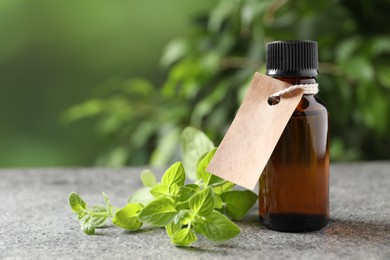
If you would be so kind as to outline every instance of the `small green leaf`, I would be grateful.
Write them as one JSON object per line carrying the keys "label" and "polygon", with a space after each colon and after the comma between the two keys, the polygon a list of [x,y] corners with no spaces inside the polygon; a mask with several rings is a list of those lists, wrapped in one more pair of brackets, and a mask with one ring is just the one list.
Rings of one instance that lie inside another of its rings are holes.
{"label": "small green leaf", "polygon": [[200,157],[212,149],[214,146],[213,142],[202,132],[192,127],[186,127],[183,131],[180,138],[181,150],[183,161],[184,168],[187,175],[191,180],[196,180],[196,166],[198,161]]}
{"label": "small green leaf", "polygon": [[103,227],[106,221],[109,216],[109,213],[106,207],[102,205],[95,205],[88,209],[88,213],[91,216],[89,222],[95,227]]}
{"label": "small green leaf", "polygon": [[189,199],[193,197],[199,189],[200,188],[199,185],[195,184],[187,184],[187,185],[180,187],[177,193],[174,198],[176,202],[176,206],[177,210],[189,209],[188,203]]}
{"label": "small green leaf", "polygon": [[95,232],[95,227],[90,225],[87,223],[81,227],[82,231],[86,234],[89,235],[93,235]]}
{"label": "small green leaf", "polygon": [[145,206],[141,211],[139,215],[139,220],[145,223],[156,226],[165,226],[172,222],[177,212],[173,203],[170,199],[166,198],[159,198]]}
{"label": "small green leaf", "polygon": [[128,204],[123,208],[117,212],[112,220],[112,223],[117,226],[127,230],[137,230],[141,228],[143,224],[140,220],[139,222],[138,216],[143,207],[142,204],[138,203],[131,203],[129,204]]}
{"label": "small green leaf", "polygon": [[179,188],[177,193],[175,197],[175,200],[179,202],[184,202],[188,200],[196,193],[198,189],[195,189],[191,187],[185,186],[183,186]]}
{"label": "small green leaf", "polygon": [[155,176],[152,171],[147,169],[141,172],[141,180],[144,186],[147,187],[153,188],[157,183],[156,177]]}
{"label": "small green leaf", "polygon": [[102,194],[105,202],[105,206],[108,213],[109,217],[112,217],[113,213],[113,211],[112,213],[114,207],[111,204],[109,199],[107,195],[103,192]]}
{"label": "small green leaf", "polygon": [[222,199],[225,204],[225,214],[234,219],[242,219],[249,210],[250,210],[257,200],[258,197],[257,194],[249,190],[245,190],[241,191],[237,190],[232,190],[234,191],[229,191],[221,194]]}
{"label": "small green leaf", "polygon": [[212,149],[212,150],[205,154],[198,160],[197,167],[196,175],[198,180],[203,180],[204,184],[208,183],[211,174],[206,170],[208,165],[216,151],[216,149]]}
{"label": "small green leaf", "polygon": [[110,201],[107,195],[103,192],[102,193],[103,197],[106,204],[106,205],[111,203],[110,202]]}
{"label": "small green leaf", "polygon": [[159,183],[150,190],[150,192],[153,196],[154,198],[158,198],[170,195],[169,188],[167,184],[163,183]]}
{"label": "small green leaf", "polygon": [[201,180],[203,180],[205,186],[207,186],[213,184],[224,182],[225,180],[217,176],[213,175],[206,170],[208,166],[216,151],[216,148],[209,152],[199,159],[199,161],[197,165],[197,178]]}
{"label": "small green leaf", "polygon": [[222,214],[214,210],[209,216],[205,217],[202,223],[197,223],[196,230],[202,234],[208,239],[212,241],[223,241],[228,240],[237,236],[240,232],[239,227]]}
{"label": "small green leaf", "polygon": [[209,187],[197,193],[190,199],[189,204],[190,209],[194,211],[197,214],[201,216],[206,216],[210,214],[213,211],[214,207],[214,194],[213,189]]}
{"label": "small green leaf", "polygon": [[74,192],[71,192],[68,199],[69,200],[69,204],[71,208],[74,212],[78,214],[79,218],[85,217],[83,212],[86,210],[87,206],[86,202],[84,202],[78,194]]}
{"label": "small green leaf", "polygon": [[80,221],[81,230],[86,234],[89,235],[93,235],[95,232],[95,227],[92,222],[91,220],[91,216],[87,214],[87,215],[84,216]]}
{"label": "small green leaf", "polygon": [[140,203],[144,205],[145,205],[151,202],[155,198],[151,193],[151,188],[147,187],[143,187],[139,189],[128,198],[128,203]]}
{"label": "small green leaf", "polygon": [[196,235],[194,233],[190,227],[186,227],[186,228],[180,230],[174,233],[174,234],[171,241],[173,245],[183,246],[187,246],[195,242],[197,239]]}
{"label": "small green leaf", "polygon": [[172,238],[173,234],[179,230],[181,229],[181,225],[182,224],[178,223],[171,222],[169,225],[165,226],[166,231],[169,237]]}
{"label": "small green leaf", "polygon": [[165,172],[162,178],[161,182],[169,187],[173,184],[177,184],[179,186],[184,186],[185,176],[184,168],[181,162],[176,162]]}
{"label": "small green leaf", "polygon": [[235,185],[235,184],[229,181],[223,181],[223,182],[212,185],[213,189],[216,194],[222,194],[224,192],[231,190]]}

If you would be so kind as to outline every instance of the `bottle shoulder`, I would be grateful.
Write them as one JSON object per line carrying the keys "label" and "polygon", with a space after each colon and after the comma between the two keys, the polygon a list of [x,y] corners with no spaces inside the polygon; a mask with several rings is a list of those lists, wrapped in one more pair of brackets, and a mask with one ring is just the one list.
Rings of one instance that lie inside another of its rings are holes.
{"label": "bottle shoulder", "polygon": [[328,114],[328,111],[325,104],[318,96],[312,95],[303,95],[297,107],[293,113],[292,117],[302,116],[321,115]]}
{"label": "bottle shoulder", "polygon": [[[325,103],[316,95],[303,95],[298,105],[293,113],[293,117],[307,116],[316,115],[327,115],[328,113]],[[292,85],[301,84],[310,84],[317,83],[316,77],[305,77],[307,78],[297,77],[290,78],[282,77],[274,77],[277,79],[288,83]]]}

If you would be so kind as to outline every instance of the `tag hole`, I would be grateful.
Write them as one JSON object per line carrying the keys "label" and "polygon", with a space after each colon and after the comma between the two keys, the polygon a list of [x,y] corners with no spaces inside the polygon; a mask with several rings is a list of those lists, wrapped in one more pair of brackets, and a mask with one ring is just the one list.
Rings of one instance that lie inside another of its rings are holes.
{"label": "tag hole", "polygon": [[271,106],[279,104],[281,99],[280,96],[276,96],[272,97],[269,97],[268,100],[268,104]]}

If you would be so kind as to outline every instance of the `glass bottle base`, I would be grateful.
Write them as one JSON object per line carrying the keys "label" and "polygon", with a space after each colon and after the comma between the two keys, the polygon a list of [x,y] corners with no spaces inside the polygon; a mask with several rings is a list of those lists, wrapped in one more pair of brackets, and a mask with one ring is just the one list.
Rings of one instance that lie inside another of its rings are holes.
{"label": "glass bottle base", "polygon": [[329,221],[329,217],[322,215],[298,214],[269,214],[266,218],[260,217],[260,220],[263,225],[273,230],[285,232],[305,232],[316,231],[321,229],[327,225]]}

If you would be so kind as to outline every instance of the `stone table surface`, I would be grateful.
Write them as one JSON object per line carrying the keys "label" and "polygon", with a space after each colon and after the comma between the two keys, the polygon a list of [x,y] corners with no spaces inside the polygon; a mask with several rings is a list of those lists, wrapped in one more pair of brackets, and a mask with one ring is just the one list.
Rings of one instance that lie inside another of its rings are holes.
{"label": "stone table surface", "polygon": [[252,209],[246,218],[237,224],[241,227],[241,234],[232,240],[221,243],[212,243],[201,237],[192,247],[184,248],[172,246],[164,230],[147,228],[138,232],[128,232],[112,226],[97,230],[96,235],[88,236],[81,231],[77,222],[67,203],[68,194],[72,191],[78,192],[88,204],[102,203],[101,191],[105,191],[110,197],[113,204],[119,207],[126,205],[127,196],[140,187],[139,172],[144,168],[127,168],[118,170],[97,168],[81,169],[5,169],[0,171],[0,259],[138,259],[142,258],[165,259],[330,259],[390,259],[390,162],[374,162],[370,163],[336,164],[331,165],[330,189],[331,221],[327,227],[320,231],[308,233],[283,233],[269,230],[261,226],[258,220],[256,208]]}

